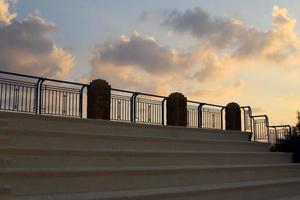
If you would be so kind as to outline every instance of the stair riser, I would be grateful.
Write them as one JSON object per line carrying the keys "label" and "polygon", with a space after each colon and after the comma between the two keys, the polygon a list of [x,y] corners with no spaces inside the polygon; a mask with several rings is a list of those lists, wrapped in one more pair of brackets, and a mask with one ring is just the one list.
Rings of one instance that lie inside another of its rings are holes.
{"label": "stair riser", "polygon": [[9,145],[9,141],[8,137],[0,137],[0,146]]}
{"label": "stair riser", "polygon": [[9,145],[9,141],[6,139],[1,139],[0,137],[0,146]]}
{"label": "stair riser", "polygon": [[138,189],[155,188],[175,186],[191,185],[231,183],[245,181],[254,181],[281,178],[292,178],[300,175],[300,169],[286,167],[286,168],[276,168],[235,169],[226,169],[195,170],[161,171],[153,172],[149,171],[112,173],[106,172],[92,172],[88,173],[84,172],[79,172],[66,175],[62,177],[61,174],[55,173],[49,173],[33,174],[29,173],[23,174],[14,174],[6,175],[0,174],[0,188],[6,186],[10,186],[14,195],[24,195],[50,193],[78,192],[97,191],[97,192],[122,190],[131,189]]}
{"label": "stair riser", "polygon": [[79,167],[122,166],[168,166],[175,165],[173,166],[196,165],[200,166],[207,165],[220,165],[253,164],[258,164],[262,163],[266,164],[285,163],[291,162],[291,155],[278,155],[266,156],[265,154],[261,155],[239,155],[231,154],[225,155],[221,154],[195,155],[178,155],[174,154],[158,155],[141,154],[137,155],[106,154],[92,155],[87,154],[85,155],[63,155],[63,153],[60,155],[55,154],[45,155],[0,155],[0,167],[34,168],[47,167]]}
{"label": "stair riser", "polygon": [[139,198],[131,197],[109,198],[101,198],[101,200],[154,200],[152,199],[159,200],[220,200],[226,199],[231,200],[271,200],[292,195],[298,195],[300,190],[300,183],[295,184],[290,184],[270,185],[259,187],[240,188],[223,190],[214,190],[207,192],[197,192],[199,193],[194,192],[184,194],[162,195],[157,195],[138,197]]}
{"label": "stair riser", "polygon": [[65,131],[69,131],[86,132],[87,130],[92,133],[98,133],[98,132],[110,134],[111,133],[119,135],[140,136],[163,137],[179,138],[190,139],[203,139],[224,140],[248,141],[248,136],[241,134],[240,135],[236,134],[232,135],[233,134],[222,134],[202,131],[198,133],[180,131],[168,130],[160,130],[148,128],[118,127],[113,127],[97,126],[93,127],[86,125],[80,125],[72,127],[72,123],[71,125],[62,124],[57,125],[48,125],[48,127],[43,125],[34,129],[39,130],[44,130],[47,128],[52,130]]}
{"label": "stair riser", "polygon": [[87,130],[92,133],[100,132],[109,134],[110,133],[123,135],[140,136],[151,136],[164,137],[204,139],[212,139],[227,140],[248,141],[248,135],[244,133],[232,133],[228,132],[224,133],[219,132],[219,130],[199,129],[186,129],[178,128],[180,129],[172,128],[163,128],[159,125],[155,126],[133,126],[129,123],[124,123],[120,124],[116,123],[112,123],[108,124],[101,121],[97,124],[93,123],[80,123],[80,121],[76,122],[60,121],[33,120],[23,119],[21,123],[19,119],[6,119],[8,122],[8,126],[14,128],[28,129],[43,130],[73,131],[82,132],[86,132]]}
{"label": "stair riser", "polygon": [[11,146],[19,147],[40,148],[63,148],[86,149],[111,149],[118,150],[126,149],[139,150],[172,151],[226,151],[249,152],[267,152],[268,148],[264,145],[259,145],[251,143],[238,143],[211,141],[186,141],[176,140],[144,138],[115,137],[87,137],[79,136],[81,137],[62,135],[61,136],[55,135],[46,135],[40,134],[39,136],[27,135],[12,135],[8,137],[10,137],[10,142]]}

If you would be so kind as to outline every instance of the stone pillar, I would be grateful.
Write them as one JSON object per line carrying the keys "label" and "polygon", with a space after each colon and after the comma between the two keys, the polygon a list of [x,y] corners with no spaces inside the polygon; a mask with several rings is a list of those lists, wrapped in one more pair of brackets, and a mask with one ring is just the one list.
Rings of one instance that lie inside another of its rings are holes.
{"label": "stone pillar", "polygon": [[174,126],[187,126],[187,99],[183,94],[179,93],[171,93],[167,99],[167,125]]}
{"label": "stone pillar", "polygon": [[225,113],[226,130],[237,130],[241,131],[241,113],[240,106],[236,103],[233,102],[228,104],[227,105],[225,109]]}
{"label": "stone pillar", "polygon": [[111,92],[111,87],[105,80],[97,79],[98,80],[93,80],[90,84],[87,91],[87,118],[95,119],[99,119],[110,120],[110,112]]}

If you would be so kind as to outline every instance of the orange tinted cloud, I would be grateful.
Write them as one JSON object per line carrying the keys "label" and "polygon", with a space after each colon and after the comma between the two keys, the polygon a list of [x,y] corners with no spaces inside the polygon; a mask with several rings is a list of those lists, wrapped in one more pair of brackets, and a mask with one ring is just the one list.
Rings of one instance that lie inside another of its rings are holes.
{"label": "orange tinted cloud", "polygon": [[28,17],[23,20],[19,21],[13,18],[17,15],[9,13],[9,5],[7,1],[0,0],[0,23],[3,23],[0,26],[0,50],[1,70],[13,71],[38,75],[44,76],[61,78],[67,76],[74,65],[75,59],[70,53],[61,48],[59,48],[52,38],[52,32],[56,30],[56,26],[55,23],[48,21],[39,16],[30,14]]}
{"label": "orange tinted cloud", "polygon": [[4,0],[0,0],[0,25],[7,25],[11,23],[11,21],[18,15],[15,13],[11,13],[9,10],[9,6],[10,6],[8,2],[9,1]]}

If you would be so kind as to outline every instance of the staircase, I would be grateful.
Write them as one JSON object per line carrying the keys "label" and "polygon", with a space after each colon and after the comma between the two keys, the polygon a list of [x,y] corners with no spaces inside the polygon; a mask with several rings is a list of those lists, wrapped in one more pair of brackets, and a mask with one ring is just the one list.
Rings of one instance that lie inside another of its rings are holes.
{"label": "staircase", "polygon": [[48,116],[39,116],[27,114],[0,112],[0,199],[7,200],[152,200],[239,199],[279,199],[283,200],[292,199],[299,199],[300,191],[300,165],[291,163],[292,155],[288,153],[274,153],[268,152],[268,143],[247,142],[248,134],[244,132],[212,130],[208,129],[193,129],[177,127],[167,127],[96,120],[65,118]]}

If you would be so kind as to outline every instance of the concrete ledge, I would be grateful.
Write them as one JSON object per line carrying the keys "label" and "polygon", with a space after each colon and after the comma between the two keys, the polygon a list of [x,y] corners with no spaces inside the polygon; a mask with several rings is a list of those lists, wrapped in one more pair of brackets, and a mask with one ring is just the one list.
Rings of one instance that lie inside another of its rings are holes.
{"label": "concrete ledge", "polygon": [[59,116],[37,115],[33,114],[21,113],[10,112],[0,111],[0,118],[8,120],[9,119],[26,119],[33,120],[38,121],[36,120],[50,121],[73,123],[91,124],[100,126],[103,125],[119,126],[124,127],[134,127],[157,129],[182,130],[190,132],[199,132],[197,133],[206,132],[222,133],[239,134],[244,134],[248,137],[249,132],[226,130],[213,129],[201,128],[202,129],[197,128],[193,128],[177,126],[165,126],[149,124],[135,123],[126,122],[112,121],[96,119],[76,118],[67,117]]}
{"label": "concrete ledge", "polygon": [[102,200],[151,200],[180,200],[203,199],[207,200],[226,199],[233,199],[240,200],[242,196],[246,200],[254,200],[252,199],[260,200],[271,199],[288,196],[295,194],[298,194],[300,187],[300,178],[292,178],[290,179],[283,179],[263,181],[240,182],[236,183],[218,184],[197,186],[199,185],[192,186],[170,187],[155,189],[127,190],[122,191],[104,192],[99,193],[95,192],[78,193],[52,194],[18,197],[11,197],[6,200],[64,200],[68,199],[77,200],[89,200],[93,199]]}
{"label": "concrete ledge", "polygon": [[132,149],[147,150],[156,149],[158,150],[191,151],[195,150],[200,151],[218,150],[223,151],[260,151],[268,152],[268,144],[264,143],[233,140],[194,139],[190,139],[166,137],[135,136],[104,134],[85,133],[79,132],[81,133],[62,131],[51,131],[11,129],[0,128],[0,135],[9,137],[11,146],[22,147],[34,147],[39,148],[43,147],[72,148],[84,148],[91,149],[95,148],[110,149]]}
{"label": "concrete ledge", "polygon": [[79,167],[90,167],[95,166],[102,167],[106,166],[110,167],[139,166],[176,166],[193,165],[197,166],[214,165],[218,164],[223,165],[250,164],[265,164],[288,163],[292,161],[292,154],[286,153],[251,152],[236,152],[192,151],[146,151],[124,150],[86,150],[60,149],[20,148],[4,147],[0,149],[0,167],[28,167],[32,168],[51,167],[70,167],[74,168]]}
{"label": "concrete ledge", "polygon": [[257,165],[217,166],[208,166],[204,167],[186,166],[179,167],[175,166],[171,167],[148,167],[94,168],[79,168],[75,169],[71,168],[57,169],[58,168],[36,169],[0,169],[0,185],[5,186],[6,183],[13,188],[13,195],[24,195],[50,193],[99,191],[98,192],[127,190],[128,189],[158,188],[172,186],[202,185],[211,184],[231,183],[255,181],[262,181],[271,179],[294,178],[295,174],[299,176],[300,172],[299,166],[292,164],[276,164],[271,165]]}

